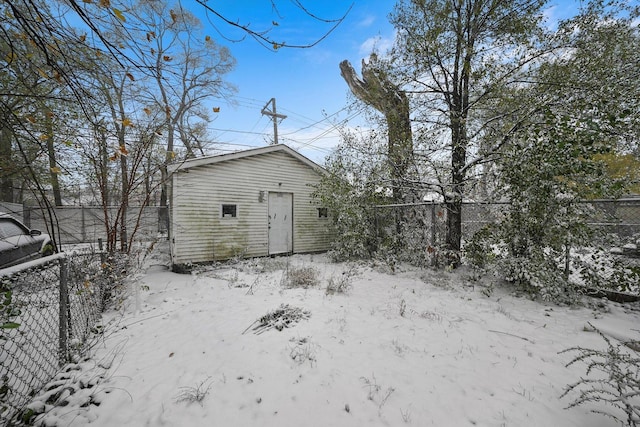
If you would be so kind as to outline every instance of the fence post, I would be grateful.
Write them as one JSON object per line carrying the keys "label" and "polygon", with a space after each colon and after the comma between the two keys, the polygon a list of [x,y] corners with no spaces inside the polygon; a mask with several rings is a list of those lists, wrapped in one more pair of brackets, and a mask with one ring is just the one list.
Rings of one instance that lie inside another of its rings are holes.
{"label": "fence post", "polygon": [[430,241],[431,247],[435,248],[436,246],[436,205],[434,201],[432,204],[431,202],[431,243]]}
{"label": "fence post", "polygon": [[68,281],[68,263],[66,258],[62,258],[59,260],[60,266],[59,301],[59,365],[62,366],[66,364],[68,360],[68,346],[69,308]]}
{"label": "fence post", "polygon": [[565,245],[565,256],[564,275],[566,280],[568,280],[570,276],[570,253],[571,247],[569,242],[567,241]]}
{"label": "fence post", "polygon": [[100,255],[101,263],[103,269],[106,261],[105,258],[105,254],[103,246],[103,240],[102,238],[98,238],[98,246]]}
{"label": "fence post", "polygon": [[87,242],[88,240],[87,238],[86,227],[85,208],[82,204],[80,207],[81,211],[81,234],[82,242]]}

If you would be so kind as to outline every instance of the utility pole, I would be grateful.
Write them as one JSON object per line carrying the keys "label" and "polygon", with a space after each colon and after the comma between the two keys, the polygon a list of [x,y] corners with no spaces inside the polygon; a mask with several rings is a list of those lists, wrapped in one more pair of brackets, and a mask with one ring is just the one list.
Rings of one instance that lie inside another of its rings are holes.
{"label": "utility pole", "polygon": [[[271,98],[265,105],[260,112],[264,115],[270,116],[273,121],[274,133],[274,140],[273,145],[278,144],[278,131],[277,127],[278,119],[284,119],[288,116],[281,114],[277,114],[276,109],[276,102],[275,98]],[[269,110],[267,108],[270,103],[273,109]]]}

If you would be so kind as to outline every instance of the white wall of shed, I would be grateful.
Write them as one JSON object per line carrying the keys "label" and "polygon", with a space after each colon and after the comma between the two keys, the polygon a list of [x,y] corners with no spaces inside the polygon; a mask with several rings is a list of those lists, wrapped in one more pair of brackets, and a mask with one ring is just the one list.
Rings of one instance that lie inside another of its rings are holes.
{"label": "white wall of shed", "polygon": [[[195,167],[175,173],[173,180],[171,218],[172,257],[174,264],[204,262],[225,259],[238,255],[247,257],[268,255],[268,192],[293,192],[294,229],[293,251],[297,253],[323,251],[329,249],[330,239],[327,219],[318,218],[318,206],[312,198],[312,185],[319,182],[320,176],[315,170],[284,152],[274,152]],[[238,218],[220,218],[220,208],[223,203],[238,204]],[[261,190],[264,197],[259,201]]]}

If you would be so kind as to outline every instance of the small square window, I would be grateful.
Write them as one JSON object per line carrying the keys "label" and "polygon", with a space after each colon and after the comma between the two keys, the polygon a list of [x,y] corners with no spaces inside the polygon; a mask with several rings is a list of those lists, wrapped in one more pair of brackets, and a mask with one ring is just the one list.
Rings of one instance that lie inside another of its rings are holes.
{"label": "small square window", "polygon": [[322,208],[317,208],[318,210],[318,218],[328,218],[328,209],[325,207],[320,207]]}
{"label": "small square window", "polygon": [[222,217],[225,218],[236,218],[237,216],[237,205],[235,204],[223,204],[222,207]]}

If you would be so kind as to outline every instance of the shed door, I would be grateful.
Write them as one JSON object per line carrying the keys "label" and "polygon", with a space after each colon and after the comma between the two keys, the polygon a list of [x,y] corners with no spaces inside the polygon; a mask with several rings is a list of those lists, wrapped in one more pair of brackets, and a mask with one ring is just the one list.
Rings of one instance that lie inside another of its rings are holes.
{"label": "shed door", "polygon": [[268,243],[269,255],[293,252],[293,193],[270,192],[268,201],[269,221]]}

